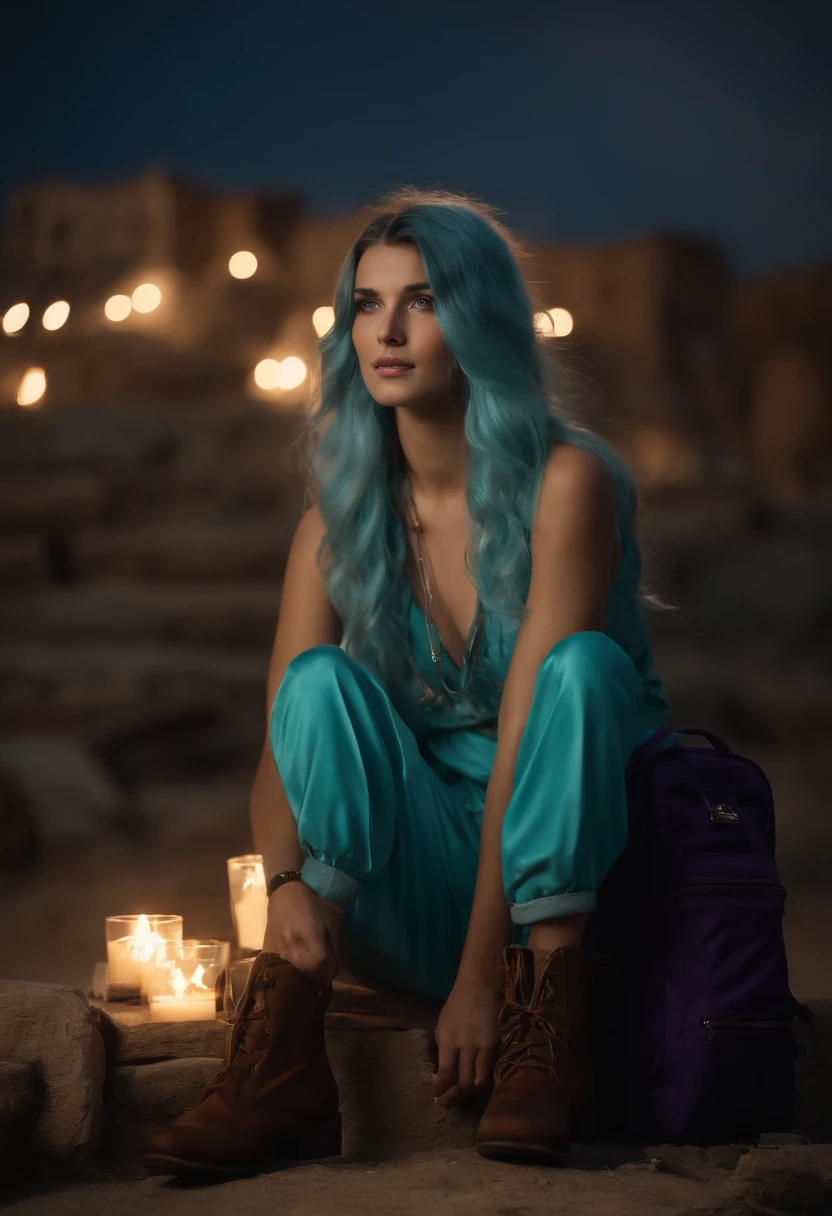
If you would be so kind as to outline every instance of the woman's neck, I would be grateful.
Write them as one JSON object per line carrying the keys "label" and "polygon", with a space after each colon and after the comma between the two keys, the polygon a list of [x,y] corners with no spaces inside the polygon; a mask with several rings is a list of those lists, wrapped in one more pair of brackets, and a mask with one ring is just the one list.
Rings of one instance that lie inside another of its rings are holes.
{"label": "woman's neck", "polygon": [[447,410],[442,416],[423,417],[401,410],[397,411],[397,423],[402,469],[408,479],[414,499],[425,504],[426,510],[433,506],[448,506],[459,500],[465,501],[467,473],[467,443],[464,433],[464,416]]}

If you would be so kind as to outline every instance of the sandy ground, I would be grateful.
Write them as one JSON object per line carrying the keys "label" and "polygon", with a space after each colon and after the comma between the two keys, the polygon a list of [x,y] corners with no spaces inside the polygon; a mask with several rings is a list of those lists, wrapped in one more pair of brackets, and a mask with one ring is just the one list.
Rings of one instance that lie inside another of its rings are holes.
{"label": "sandy ground", "polygon": [[[720,1166],[713,1150],[693,1148],[633,1150],[628,1160],[587,1148],[572,1167],[546,1167],[503,1163],[482,1158],[473,1150],[377,1164],[338,1162],[308,1164],[253,1178],[209,1185],[181,1183],[155,1178],[133,1182],[93,1181],[73,1184],[57,1192],[33,1194],[13,1200],[14,1211],[75,1216],[115,1212],[122,1216],[174,1216],[272,1216],[276,1213],[322,1216],[372,1212],[406,1214],[429,1211],[435,1216],[474,1212],[481,1216],[581,1216],[598,1213],[608,1216],[753,1216],[800,1212],[802,1216],[822,1216],[832,1210],[830,1168],[831,1148],[815,1146],[751,1151],[734,1171],[732,1159]],[[658,1169],[646,1154],[662,1153]]]}

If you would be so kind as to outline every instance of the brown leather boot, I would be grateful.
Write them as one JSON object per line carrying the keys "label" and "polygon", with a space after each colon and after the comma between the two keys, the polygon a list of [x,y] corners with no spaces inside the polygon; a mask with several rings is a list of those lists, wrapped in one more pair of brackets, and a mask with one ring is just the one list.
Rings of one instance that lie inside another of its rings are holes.
{"label": "brown leather boot", "polygon": [[614,963],[611,958],[558,947],[546,957],[535,980],[533,951],[527,947],[507,946],[502,953],[506,972],[504,1004],[497,1021],[503,1036],[494,1069],[494,1088],[477,1129],[476,1146],[480,1154],[512,1161],[564,1163],[574,1133],[582,1142],[594,1139],[590,1022],[592,980],[596,967]]}
{"label": "brown leather boot", "polygon": [[229,1177],[260,1172],[276,1166],[280,1161],[337,1156],[342,1152],[338,1089],[325,1051],[324,1016],[331,997],[332,984],[318,984],[275,953],[262,952],[254,959],[249,979],[237,1009],[228,1052],[228,1062],[193,1109],[151,1133],[144,1158],[145,1166],[151,1173],[213,1175]]}

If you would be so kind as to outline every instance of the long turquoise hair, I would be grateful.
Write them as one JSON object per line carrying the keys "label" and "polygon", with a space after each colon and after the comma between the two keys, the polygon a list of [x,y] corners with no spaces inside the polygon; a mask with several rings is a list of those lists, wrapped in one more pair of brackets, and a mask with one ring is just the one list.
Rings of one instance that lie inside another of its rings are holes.
{"label": "long turquoise hair", "polygon": [[[439,326],[464,380],[469,546],[473,547],[476,585],[485,614],[486,646],[478,645],[474,660],[486,683],[471,679],[469,703],[496,676],[483,670],[482,651],[505,645],[505,633],[514,634],[525,617],[531,570],[530,536],[544,467],[556,441],[566,441],[592,449],[606,461],[614,476],[621,527],[635,545],[637,491],[628,467],[605,440],[577,422],[568,404],[564,377],[543,349],[546,342],[535,329],[532,294],[521,269],[529,256],[488,204],[454,193],[404,188],[387,195],[371,209],[371,218],[346,255],[338,275],[334,295],[334,325],[318,342],[320,358],[316,384],[302,424],[307,492],[316,498],[326,531],[318,555],[328,595],[344,627],[342,647],[369,667],[388,687],[405,721],[414,702],[436,700],[420,677],[407,644],[410,603],[406,572],[407,540],[401,505],[404,467],[394,410],[377,404],[364,383],[352,339],[356,269],[363,252],[372,245],[409,243],[419,251],[433,293]],[[641,557],[636,547],[629,564],[635,597],[649,599],[640,585]],[[464,697],[449,699],[435,680],[449,713],[465,713]]]}

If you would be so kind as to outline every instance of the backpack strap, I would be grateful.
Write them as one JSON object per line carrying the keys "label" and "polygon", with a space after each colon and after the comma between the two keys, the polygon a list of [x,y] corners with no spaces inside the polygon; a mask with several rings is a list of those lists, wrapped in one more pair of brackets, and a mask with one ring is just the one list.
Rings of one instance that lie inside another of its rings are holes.
{"label": "backpack strap", "polygon": [[712,732],[699,727],[664,727],[654,732],[643,745],[643,757],[649,758],[660,749],[663,742],[670,735],[679,734],[694,735],[707,739],[716,751],[723,752],[731,752],[731,748],[718,736]]}

